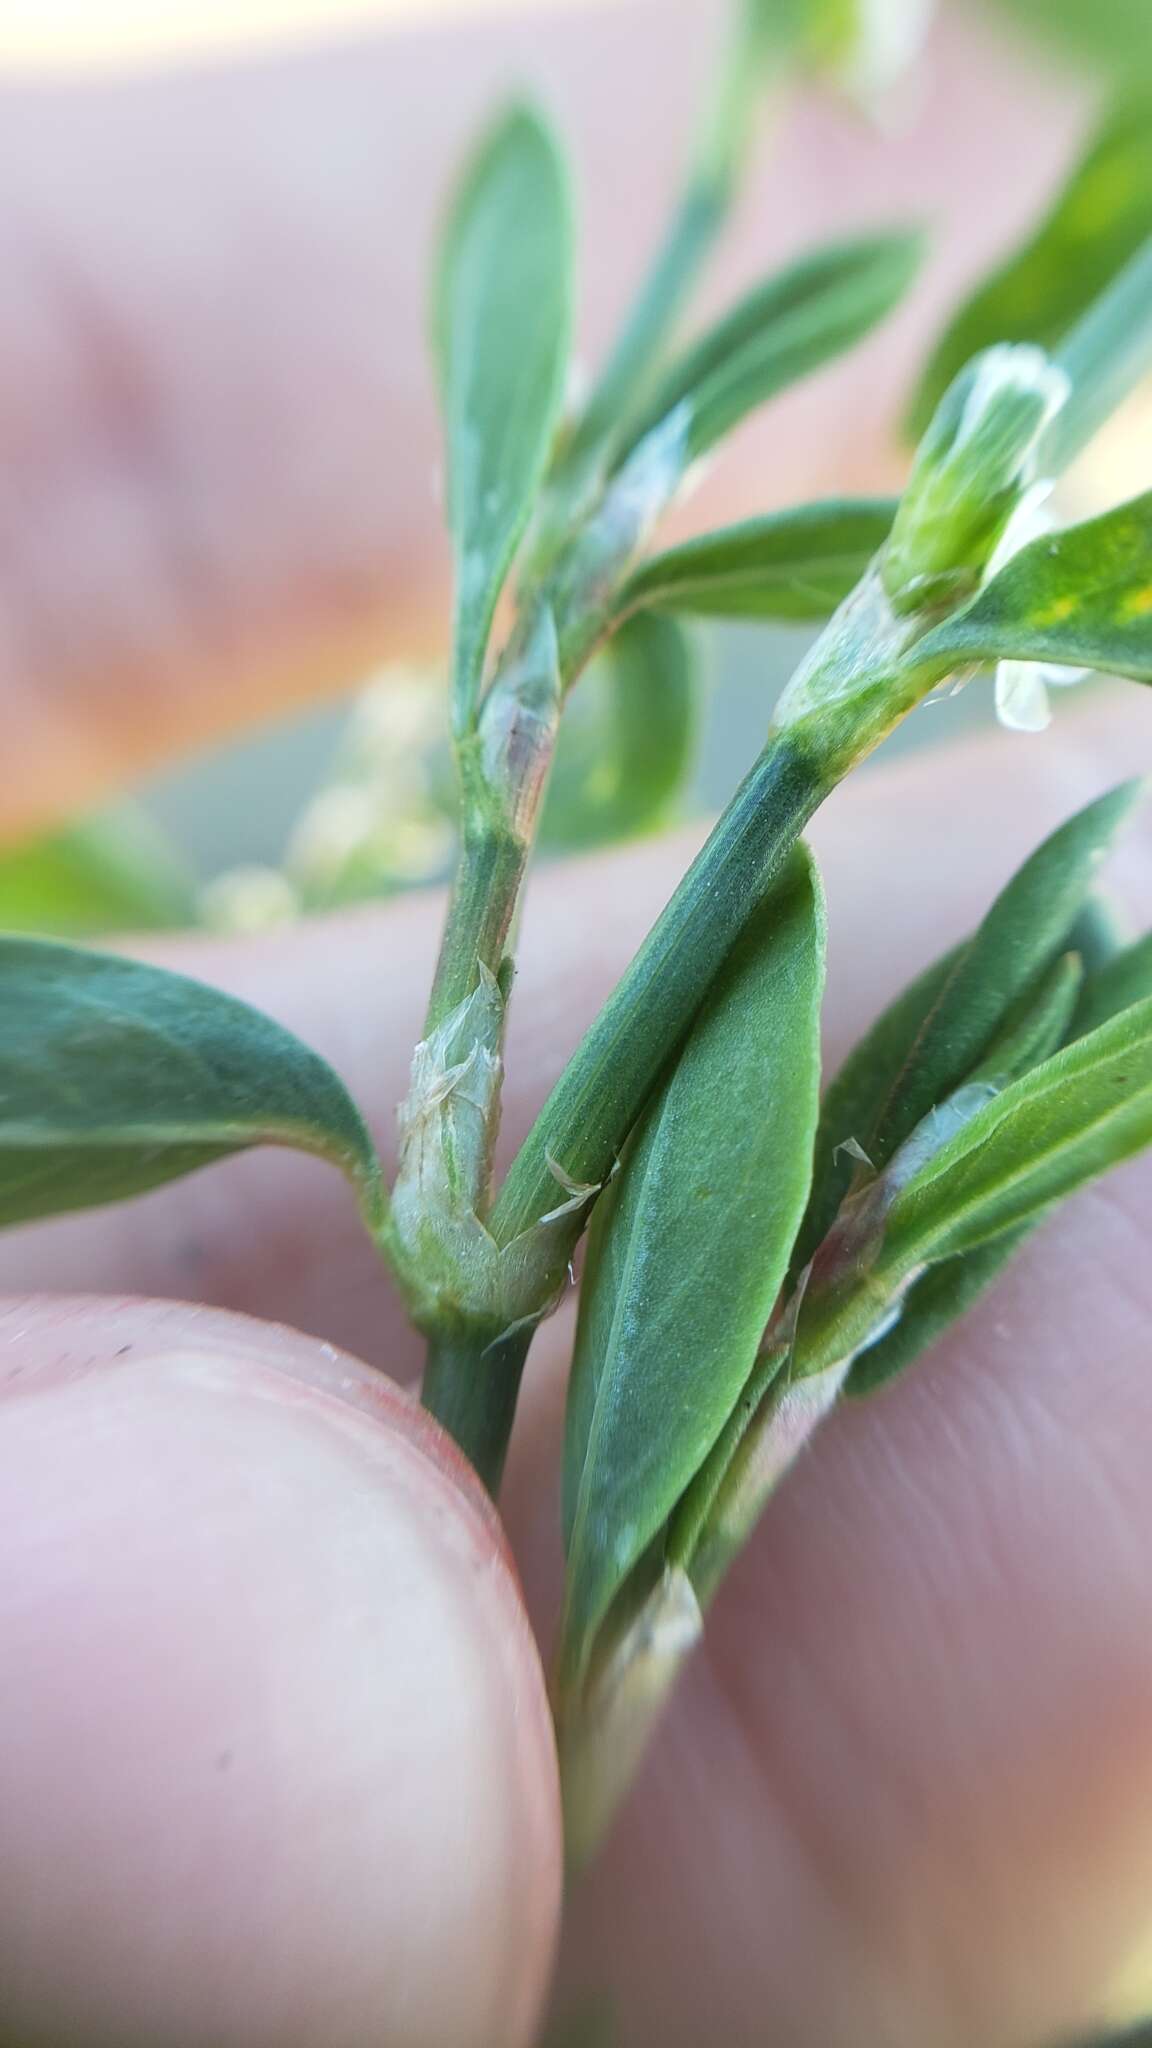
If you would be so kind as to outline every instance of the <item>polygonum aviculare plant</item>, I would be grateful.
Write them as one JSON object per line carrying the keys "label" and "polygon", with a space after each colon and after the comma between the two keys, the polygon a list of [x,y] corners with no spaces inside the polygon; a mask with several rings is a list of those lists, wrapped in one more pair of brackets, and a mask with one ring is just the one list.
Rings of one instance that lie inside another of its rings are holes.
{"label": "polygonum aviculare plant", "polygon": [[[835,787],[927,698],[991,667],[1014,723],[1042,722],[1044,677],[1098,669],[1152,681],[1152,494],[1063,527],[1047,502],[1070,464],[1152,361],[1152,177],[1138,201],[1116,174],[1086,262],[1063,261],[1101,163],[1133,167],[1128,114],[1110,115],[1030,245],[967,305],[940,344],[912,410],[920,438],[902,499],[809,503],[659,551],[654,532],[697,468],[751,412],[870,333],[914,283],[922,239],[902,226],[803,251],[703,331],[682,332],[692,287],[728,213],[765,80],[816,64],[851,72],[854,48],[819,36],[820,6],[742,7],[729,69],[668,239],[591,396],[569,410],[573,227],[567,173],[549,126],[527,105],[503,114],[475,154],[451,206],[437,265],[434,318],[457,578],[449,716],[458,787],[459,859],[424,1032],[414,1055],[391,1188],[358,1111],[325,1063],[269,1020],[204,986],[107,954],[24,937],[0,942],[0,1223],[123,1199],[255,1144],[297,1145],[341,1167],[429,1351],[423,1398],[496,1491],[533,1333],[566,1294],[579,1241],[588,1233],[564,1450],[563,1506],[568,1575],[554,1690],[573,1854],[591,1848],[627,1784],[653,1719],[725,1572],[790,1463],[840,1397],[863,1394],[909,1365],[994,1277],[1055,1204],[1152,1140],[1152,946],[1126,943],[1095,893],[1098,865],[1141,794],[1135,784],[1101,797],[1049,839],[1007,884],[978,929],[901,994],[821,1094],[819,1039],[825,932],[820,878],[801,833]],[[551,774],[570,696],[591,664],[611,710],[605,831],[654,821],[687,758],[693,674],[685,620],[720,617],[811,622],[820,634],[776,706],[760,755],[556,1086],[502,1183],[493,1178],[518,914],[542,820],[571,770]]]}

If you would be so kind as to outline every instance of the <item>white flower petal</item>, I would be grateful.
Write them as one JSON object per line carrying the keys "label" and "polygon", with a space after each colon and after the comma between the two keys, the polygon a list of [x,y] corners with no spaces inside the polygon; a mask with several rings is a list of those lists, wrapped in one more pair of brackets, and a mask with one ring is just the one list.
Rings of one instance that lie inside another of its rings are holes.
{"label": "white flower petal", "polygon": [[1029,486],[1017,504],[993,553],[985,573],[985,581],[990,581],[1012,558],[1033,541],[1056,532],[1056,523],[1048,505],[1054,487],[1050,479],[1040,479]]}
{"label": "white flower petal", "polygon": [[854,44],[845,69],[847,88],[868,101],[884,94],[908,71],[919,55],[936,9],[936,0],[857,0]]}
{"label": "white flower petal", "polygon": [[1050,723],[1051,712],[1046,683],[1046,670],[1042,664],[1011,660],[1000,663],[996,672],[995,692],[997,715],[1003,725],[1013,730],[1024,732],[1044,731]]}

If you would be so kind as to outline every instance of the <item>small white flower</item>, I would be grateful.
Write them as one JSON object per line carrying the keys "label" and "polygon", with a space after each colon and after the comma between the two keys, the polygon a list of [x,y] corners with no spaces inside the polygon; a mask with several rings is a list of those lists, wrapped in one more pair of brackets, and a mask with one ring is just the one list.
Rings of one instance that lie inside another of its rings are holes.
{"label": "small white flower", "polygon": [[921,54],[936,8],[936,0],[856,0],[853,38],[839,69],[846,88],[865,103],[883,98],[907,74]]}
{"label": "small white flower", "polygon": [[[995,678],[996,713],[1002,725],[1012,730],[1033,733],[1045,730],[1052,720],[1048,688],[1071,686],[1084,680],[1090,670],[1050,663],[1004,660],[998,665]],[[1033,541],[1059,530],[1050,506],[1053,484],[1048,480],[1039,480],[1027,490],[1013,513],[990,562],[986,578],[989,582],[1016,554]]]}
{"label": "small white flower", "polygon": [[1027,448],[1011,452],[1021,461],[1032,458],[1046,430],[1067,404],[1072,388],[1068,373],[1040,347],[1027,343],[1003,343],[988,348],[980,358],[955,435],[953,451],[966,447],[983,433],[1007,394],[1038,401]]}

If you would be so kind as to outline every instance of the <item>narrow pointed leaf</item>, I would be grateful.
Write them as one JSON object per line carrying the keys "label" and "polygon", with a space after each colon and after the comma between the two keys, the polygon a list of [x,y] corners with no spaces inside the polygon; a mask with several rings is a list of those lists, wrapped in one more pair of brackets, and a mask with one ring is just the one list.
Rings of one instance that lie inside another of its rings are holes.
{"label": "narrow pointed leaf", "polygon": [[1067,943],[1069,951],[1076,953],[1082,961],[1088,983],[1126,949],[1129,943],[1126,923],[1109,896],[1100,892],[1089,899],[1083,911],[1069,931]]}
{"label": "narrow pointed leaf", "polygon": [[1004,1231],[1020,1227],[1152,1142],[1152,1000],[1135,1005],[1041,1065],[987,1105],[898,1197],[888,1216],[885,1260],[971,1251]]}
{"label": "narrow pointed leaf", "polygon": [[606,1610],[668,1518],[719,1435],[751,1371],[760,1338],[785,1272],[794,1232],[807,1196],[818,1093],[820,1001],[823,981],[824,918],[817,877],[802,852],[732,955],[665,1086],[649,1108],[616,1179],[595,1211],[570,1396],[564,1474],[568,1584],[562,1668],[577,1683]]}
{"label": "narrow pointed leaf", "polygon": [[922,258],[922,240],[917,233],[897,231],[830,245],[804,257],[754,290],[673,364],[624,441],[623,456],[681,407],[686,411],[685,454],[689,462],[704,454],[760,404],[853,346],[895,309],[912,283]]}
{"label": "narrow pointed leaf", "polygon": [[697,616],[823,622],[851,592],[890,533],[896,502],[882,499],[816,502],[703,536],[649,560],[631,579],[622,596],[622,608],[651,607]]}
{"label": "narrow pointed leaf", "polygon": [[890,1099],[928,1016],[934,1011],[964,949],[955,948],[923,972],[880,1017],[842,1065],[825,1093],[816,1141],[812,1193],[793,1255],[793,1272],[801,1272],[832,1225],[864,1154],[885,1103]]}
{"label": "narrow pointed leaf", "polygon": [[966,1085],[987,1082],[996,1087],[1004,1087],[1052,1055],[1068,1038],[1084,980],[1083,964],[1075,954],[1068,953],[1054,963],[1011,1009],[981,1062],[968,1078]]}
{"label": "narrow pointed leaf", "polygon": [[935,1264],[909,1291],[898,1324],[857,1357],[846,1380],[843,1392],[852,1397],[866,1397],[902,1374],[940,1340],[994,1285],[1032,1234],[1031,1224],[964,1255]]}
{"label": "narrow pointed leaf", "polygon": [[620,629],[570,701],[561,730],[541,831],[541,845],[549,851],[572,851],[615,843],[654,831],[670,822],[694,763],[699,721],[700,669],[692,642],[672,618],[639,614]]}
{"label": "narrow pointed leaf", "polygon": [[882,1219],[882,1233],[860,1272],[848,1268],[828,1286],[810,1291],[802,1308],[796,1348],[796,1369],[805,1374],[821,1372],[854,1355],[875,1336],[879,1305],[897,1302],[928,1267],[976,1252],[1007,1235],[1034,1227],[1060,1202],[1152,1143],[1152,999],[1125,1010],[1097,1030],[1071,1044],[975,1111],[898,1191]]}
{"label": "narrow pointed leaf", "polygon": [[448,513],[457,561],[455,692],[457,718],[467,720],[474,707],[495,608],[547,465],[564,395],[571,330],[573,231],[566,171],[552,134],[533,110],[516,107],[489,134],[465,175],[447,224],[437,277],[434,329],[445,426]]}
{"label": "narrow pointed leaf", "polygon": [[960,667],[1013,659],[1091,668],[1145,682],[1152,681],[1152,496],[1151,492],[1093,520],[1031,543],[1011,560],[971,603],[920,640],[908,655],[908,664],[942,676]]}
{"label": "narrow pointed leaf", "polygon": [[[907,431],[913,440],[920,440],[946,390],[968,362],[981,351],[1002,341],[1034,342],[1053,352],[1092,309],[1152,234],[1152,121],[1148,105],[1121,104],[1111,107],[1072,170],[1053,207],[1020,247],[1012,251],[955,315],[935,348],[910,409]],[[1068,364],[1079,382],[1091,379],[1113,351],[1102,318],[1092,321],[1095,340],[1089,351],[1087,329]],[[1108,335],[1118,339],[1119,327],[1107,317]]]}
{"label": "narrow pointed leaf", "polygon": [[[845,1392],[865,1394],[896,1376],[928,1349],[991,1286],[1031,1232],[1027,1226],[971,1253],[933,1268],[909,1291],[896,1327],[859,1357],[847,1378]],[[1036,993],[1030,993],[1007,1021],[974,1079],[984,1078],[1001,1087],[1028,1072],[1059,1049],[1072,1028],[1077,1001],[1084,980],[1082,964],[1074,953],[1056,962]]]}
{"label": "narrow pointed leaf", "polygon": [[132,1197],[235,1152],[266,1143],[292,1147],[327,1158],[351,1178],[371,1221],[380,1205],[379,1170],[370,1138],[344,1086],[323,1060],[272,1020],[209,987],[157,968],[43,939],[0,939],[0,1225]]}
{"label": "narrow pointed leaf", "polygon": [[1125,784],[1089,805],[1053,833],[1020,869],[989,911],[970,947],[963,953],[913,1045],[897,1083],[863,1143],[874,1166],[881,1170],[924,1117],[971,1077],[1010,1014],[1065,946],[1068,931],[1080,912],[1115,836],[1145,792],[1141,782]]}
{"label": "narrow pointed leaf", "polygon": [[[1048,430],[1039,457],[1045,474],[1060,475],[1137,386],[1152,372],[1152,236],[1140,248],[1062,342],[1056,360],[1067,371],[1072,386],[1070,398]],[[1152,129],[1152,99],[1145,110],[1145,118]]]}
{"label": "narrow pointed leaf", "polygon": [[929,1111],[970,1078],[1017,1006],[1035,1000],[1042,980],[1070,940],[1100,865],[1143,788],[1134,782],[1094,802],[1050,836],[1007,885],[974,936],[925,971],[887,1010],[848,1059],[826,1093],[818,1134],[812,1196],[794,1253],[794,1271],[802,1270],[828,1231],[857,1171],[862,1151],[871,1169],[882,1170],[897,1148]]}
{"label": "narrow pointed leaf", "polygon": [[1152,933],[1118,953],[1088,980],[1074,1023],[1075,1036],[1086,1035],[1125,1010],[1152,997]]}

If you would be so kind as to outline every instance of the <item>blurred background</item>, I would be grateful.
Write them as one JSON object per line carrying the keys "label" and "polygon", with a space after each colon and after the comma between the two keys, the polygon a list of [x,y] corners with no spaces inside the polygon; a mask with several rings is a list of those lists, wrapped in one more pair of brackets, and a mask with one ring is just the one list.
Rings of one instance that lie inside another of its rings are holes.
{"label": "blurred background", "polygon": [[[493,96],[526,81],[551,102],[572,136],[584,223],[584,348],[594,362],[653,241],[693,133],[700,87],[724,33],[721,0],[337,0],[235,0],[159,6],[140,0],[9,0],[0,19],[0,165],[10,328],[8,402],[0,410],[0,569],[11,621],[0,648],[31,705],[32,763],[11,735],[8,789],[0,776],[0,917],[76,930],[193,918],[251,925],[442,874],[449,858],[451,794],[439,741],[437,675],[446,618],[446,561],[437,521],[437,428],[423,349],[423,273],[431,230],[456,158]],[[1099,119],[1152,73],[1152,11],[1140,0],[880,0],[865,12],[892,76],[864,100],[836,78],[807,78],[774,98],[752,187],[707,289],[705,311],[808,240],[879,220],[926,226],[933,256],[912,301],[880,335],[755,420],[679,518],[681,532],[813,496],[894,488],[907,461],[899,422],[930,343],[969,285],[1029,235]],[[681,806],[715,808],[747,765],[776,693],[806,645],[810,629],[721,625],[698,636],[704,683]],[[1131,407],[1074,484],[1069,510],[1109,501],[1140,480],[1152,413]],[[981,685],[925,711],[899,744],[937,744],[992,710]],[[614,742],[605,686],[590,682],[572,746],[576,784]],[[555,848],[596,836],[568,816]],[[668,822],[668,799],[622,831]],[[146,866],[152,892],[121,886]]]}

